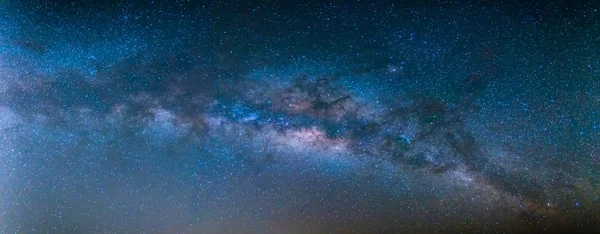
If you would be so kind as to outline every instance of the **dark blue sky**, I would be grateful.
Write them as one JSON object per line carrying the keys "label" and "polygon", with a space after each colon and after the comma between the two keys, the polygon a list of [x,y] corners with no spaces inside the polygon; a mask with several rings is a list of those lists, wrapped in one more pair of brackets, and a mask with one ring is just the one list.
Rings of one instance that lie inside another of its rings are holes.
{"label": "dark blue sky", "polygon": [[5,1],[0,3],[0,233],[80,233],[84,232],[217,233],[361,233],[500,232],[579,231],[600,230],[600,34],[598,4],[582,2],[528,3],[511,4],[487,1],[437,1],[425,4],[391,1],[307,1],[303,3],[266,1],[155,1],[142,4],[112,1]]}

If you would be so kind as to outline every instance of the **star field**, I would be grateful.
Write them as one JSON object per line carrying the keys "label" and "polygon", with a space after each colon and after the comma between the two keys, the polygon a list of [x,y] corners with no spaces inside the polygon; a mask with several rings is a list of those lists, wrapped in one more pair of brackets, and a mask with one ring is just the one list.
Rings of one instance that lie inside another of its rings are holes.
{"label": "star field", "polygon": [[150,1],[143,3],[107,1],[0,1],[0,233],[474,233],[600,232],[600,5],[593,3],[502,3],[470,1],[433,1],[427,4],[391,1],[278,2],[274,1]]}

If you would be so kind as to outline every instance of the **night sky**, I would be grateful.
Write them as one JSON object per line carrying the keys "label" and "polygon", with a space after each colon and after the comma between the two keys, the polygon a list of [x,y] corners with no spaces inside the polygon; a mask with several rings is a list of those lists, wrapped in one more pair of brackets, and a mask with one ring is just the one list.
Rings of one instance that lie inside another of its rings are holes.
{"label": "night sky", "polygon": [[584,1],[503,3],[488,1],[432,1],[426,4],[400,1],[209,1],[148,1],[144,3],[105,1],[38,1],[0,0],[0,233],[475,233],[600,231],[600,4]]}

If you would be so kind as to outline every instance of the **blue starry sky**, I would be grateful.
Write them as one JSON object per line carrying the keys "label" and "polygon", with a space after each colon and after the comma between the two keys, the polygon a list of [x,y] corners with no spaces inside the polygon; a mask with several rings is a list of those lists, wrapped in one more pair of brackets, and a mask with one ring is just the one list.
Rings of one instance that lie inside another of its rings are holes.
{"label": "blue starry sky", "polygon": [[0,0],[0,233],[468,233],[600,231],[600,4],[584,1],[503,3],[491,1],[326,1],[34,1]]}

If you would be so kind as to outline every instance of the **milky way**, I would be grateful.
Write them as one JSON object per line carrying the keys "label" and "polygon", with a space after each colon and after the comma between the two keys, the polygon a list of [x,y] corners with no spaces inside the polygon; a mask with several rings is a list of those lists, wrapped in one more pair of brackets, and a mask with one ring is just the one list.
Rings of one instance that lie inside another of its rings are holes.
{"label": "milky way", "polygon": [[207,3],[184,1],[133,3],[106,1],[24,1],[0,0],[0,233],[407,233],[600,231],[600,6],[589,3],[541,4],[460,3],[442,2],[419,4],[380,1],[284,3],[222,1]]}

